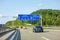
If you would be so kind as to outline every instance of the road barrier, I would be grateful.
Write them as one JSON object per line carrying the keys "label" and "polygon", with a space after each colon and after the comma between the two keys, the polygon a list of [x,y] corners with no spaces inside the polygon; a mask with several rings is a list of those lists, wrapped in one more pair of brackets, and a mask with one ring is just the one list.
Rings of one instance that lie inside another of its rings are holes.
{"label": "road barrier", "polygon": [[17,28],[16,31],[9,36],[6,40],[21,40],[20,33],[20,32]]}
{"label": "road barrier", "polygon": [[5,31],[0,33],[0,37],[1,37],[6,34],[14,30],[15,29],[10,29],[12,30]]}

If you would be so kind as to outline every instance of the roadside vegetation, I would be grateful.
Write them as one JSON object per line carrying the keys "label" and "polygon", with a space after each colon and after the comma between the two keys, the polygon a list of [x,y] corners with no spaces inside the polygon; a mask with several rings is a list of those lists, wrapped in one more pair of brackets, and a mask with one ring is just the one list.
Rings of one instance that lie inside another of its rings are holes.
{"label": "roadside vegetation", "polygon": [[[42,16],[42,25],[47,27],[48,25],[48,27],[55,26],[60,26],[60,10],[50,9],[39,9],[41,10],[37,10],[31,13],[32,14],[38,14]],[[8,26],[12,26],[12,22],[14,22],[14,26],[30,26],[25,24],[31,24],[33,25],[31,26],[36,25],[41,23],[41,20],[36,20],[32,21],[34,20],[26,21],[28,20],[22,21],[17,19],[13,21],[10,21],[6,22],[7,27]]]}

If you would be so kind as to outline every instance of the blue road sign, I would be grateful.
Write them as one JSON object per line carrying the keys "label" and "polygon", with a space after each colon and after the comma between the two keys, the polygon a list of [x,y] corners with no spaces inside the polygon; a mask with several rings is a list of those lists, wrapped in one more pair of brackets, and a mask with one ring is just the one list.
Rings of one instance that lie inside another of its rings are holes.
{"label": "blue road sign", "polygon": [[19,14],[18,17],[19,20],[40,20],[40,15],[38,14],[28,14],[30,15]]}

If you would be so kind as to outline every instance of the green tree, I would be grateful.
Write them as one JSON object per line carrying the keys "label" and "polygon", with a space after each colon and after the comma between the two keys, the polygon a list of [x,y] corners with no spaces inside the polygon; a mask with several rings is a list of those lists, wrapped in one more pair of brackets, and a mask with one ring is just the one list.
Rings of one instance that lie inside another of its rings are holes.
{"label": "green tree", "polygon": [[58,26],[60,26],[60,18],[57,18],[57,19],[54,24]]}

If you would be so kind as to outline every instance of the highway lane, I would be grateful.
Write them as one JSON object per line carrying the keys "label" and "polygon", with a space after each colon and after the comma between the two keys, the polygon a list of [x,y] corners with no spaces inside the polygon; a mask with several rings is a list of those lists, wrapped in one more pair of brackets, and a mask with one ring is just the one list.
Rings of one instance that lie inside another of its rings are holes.
{"label": "highway lane", "polygon": [[41,32],[37,33],[32,32],[32,30],[30,29],[26,30],[22,29],[20,30],[21,34],[21,40],[60,40],[60,30],[56,30],[48,29],[44,30],[44,32],[40,33]]}
{"label": "highway lane", "polygon": [[14,31],[12,31],[8,33],[1,37],[0,36],[0,40],[4,40],[10,36]]}
{"label": "highway lane", "polygon": [[[20,34],[19,32],[18,38],[21,38],[17,40],[60,40],[60,30],[55,30],[49,29],[45,29],[44,32],[40,32],[36,33],[32,32],[32,29],[26,29],[28,30],[24,29],[20,29]],[[11,32],[1,37],[0,40],[4,40],[10,36],[14,31]]]}

